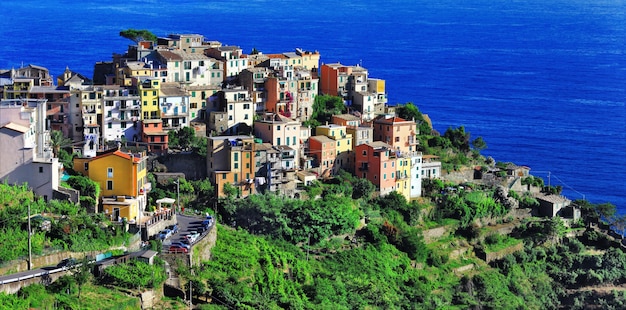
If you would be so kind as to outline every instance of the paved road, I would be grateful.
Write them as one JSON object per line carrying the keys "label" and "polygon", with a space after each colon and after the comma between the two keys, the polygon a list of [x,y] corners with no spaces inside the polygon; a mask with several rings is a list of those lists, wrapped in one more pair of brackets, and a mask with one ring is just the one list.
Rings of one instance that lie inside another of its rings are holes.
{"label": "paved road", "polygon": [[[183,241],[183,236],[187,234],[191,231],[193,231],[202,226],[201,224],[204,219],[205,221],[205,216],[192,216],[182,215],[178,214],[177,217],[179,229],[178,233],[174,234],[170,237],[163,241],[163,252],[166,253],[169,251],[169,247],[171,243],[176,241],[181,242]],[[207,230],[201,234],[194,244],[204,237],[208,232],[212,230],[215,224],[214,219]]]}

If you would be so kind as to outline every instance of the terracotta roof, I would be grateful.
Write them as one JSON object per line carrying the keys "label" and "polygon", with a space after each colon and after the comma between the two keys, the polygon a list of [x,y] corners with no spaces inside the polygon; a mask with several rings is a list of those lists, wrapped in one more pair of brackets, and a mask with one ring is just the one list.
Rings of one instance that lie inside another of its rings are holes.
{"label": "terracotta roof", "polygon": [[274,59],[278,58],[279,59],[287,59],[287,56],[286,56],[282,54],[264,54],[269,58]]}
{"label": "terracotta roof", "polygon": [[[98,155],[91,160],[93,160],[105,157],[112,155],[118,156],[129,160],[131,159],[131,154],[126,153],[121,151],[118,149],[112,149],[112,150],[104,152]],[[141,161],[141,157],[134,156],[133,158],[133,162],[137,163]]]}
{"label": "terracotta roof", "polygon": [[160,50],[156,52],[158,52],[160,56],[168,60],[176,60],[181,61],[184,59],[178,54],[170,51],[166,51]]}
{"label": "terracotta roof", "polygon": [[408,121],[404,119],[396,116],[387,118],[385,115],[380,115],[374,119],[374,123],[390,123],[405,122]]}

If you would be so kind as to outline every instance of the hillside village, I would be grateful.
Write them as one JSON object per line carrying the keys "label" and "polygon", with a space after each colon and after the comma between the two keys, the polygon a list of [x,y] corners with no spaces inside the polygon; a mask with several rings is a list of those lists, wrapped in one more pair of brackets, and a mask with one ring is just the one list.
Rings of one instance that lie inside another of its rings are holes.
{"label": "hillside village", "polygon": [[[371,77],[363,66],[320,63],[320,52],[296,50],[270,55],[255,50],[246,55],[239,46],[224,45],[198,34],[172,34],[152,40],[139,40],[109,61],[95,63],[92,79],[68,68],[54,80],[48,69],[35,65],[0,71],[0,181],[28,188],[34,194],[0,194],[1,215],[9,217],[20,204],[10,205],[11,195],[20,196],[16,201],[70,202],[75,210],[73,216],[60,204],[37,209],[55,211],[52,230],[40,234],[39,248],[63,245],[73,255],[118,250],[154,249],[118,256],[110,265],[125,265],[132,254],[157,266],[140,279],[149,281],[137,286],[133,277],[125,282],[108,275],[98,277],[98,283],[138,289],[143,308],[164,295],[163,286],[177,289],[172,295],[209,304],[221,297],[227,306],[303,308],[327,305],[397,307],[421,305],[434,310],[442,305],[457,305],[459,309],[508,308],[503,300],[511,300],[511,308],[534,308],[587,300],[585,289],[590,285],[626,283],[626,272],[613,260],[626,263],[626,256],[619,249],[623,238],[609,226],[626,225],[626,217],[615,217],[615,206],[568,200],[556,187],[530,175],[530,168],[482,157],[483,138],[471,142],[463,127],[439,134],[413,104],[389,105],[384,80]],[[190,242],[188,251],[168,253],[163,234],[181,223],[189,224],[200,218],[207,221],[198,243]],[[98,184],[86,199],[83,191],[66,184],[78,175]],[[73,234],[98,238],[97,248],[89,245],[92,241],[66,235]],[[188,296],[182,279],[194,283],[196,290]],[[396,297],[382,300],[373,292],[379,289]],[[247,290],[253,286],[264,292],[263,299]],[[416,113],[401,117],[409,105]],[[216,225],[210,211],[226,225]],[[161,292],[146,297],[146,288]],[[189,144],[189,133],[200,143]],[[555,293],[553,287],[573,289]],[[343,301],[334,292],[345,291]],[[164,260],[174,267],[165,271]],[[514,269],[515,263],[528,269]]]}
{"label": "hillside village", "polygon": [[[93,80],[67,68],[55,81],[46,68],[34,65],[5,71],[2,75],[1,129],[4,154],[0,178],[16,184],[26,183],[45,200],[73,195],[59,186],[63,172],[50,141],[50,131],[59,131],[70,140],[75,154],[74,169],[98,182],[102,190],[101,209],[117,218],[135,219],[147,206],[146,196],[152,187],[146,176],[148,157],[169,154],[168,133],[187,127],[193,128],[197,136],[207,137],[206,175],[222,197],[225,183],[235,186],[242,197],[268,191],[292,197],[298,196],[298,190],[317,179],[331,177],[341,169],[371,181],[382,196],[396,190],[408,200],[421,197],[422,179],[440,177],[442,164],[436,158],[418,151],[419,128],[415,121],[397,117],[388,105],[384,80],[371,78],[366,67],[320,63],[320,52],[299,50],[275,54],[246,54],[237,46],[223,45],[197,34],[174,34],[152,42],[140,41],[122,55],[114,54],[112,61],[95,63]],[[347,112],[332,116],[331,121],[311,127],[315,98],[320,95],[339,96],[347,107]],[[125,196],[133,208],[107,207],[107,197]],[[122,143],[140,147],[136,153],[116,151]]]}

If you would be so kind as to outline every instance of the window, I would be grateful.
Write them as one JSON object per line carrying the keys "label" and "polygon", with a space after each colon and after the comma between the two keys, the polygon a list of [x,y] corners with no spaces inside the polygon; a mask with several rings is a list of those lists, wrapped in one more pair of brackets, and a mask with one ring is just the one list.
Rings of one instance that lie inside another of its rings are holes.
{"label": "window", "polygon": [[113,190],[113,182],[112,180],[108,180],[106,184],[107,188],[107,190]]}
{"label": "window", "polygon": [[281,126],[279,124],[277,127],[277,131],[280,131],[281,130]]}
{"label": "window", "polygon": [[226,174],[222,174],[222,179],[225,180],[226,178]]}
{"label": "window", "polygon": [[109,167],[108,169],[107,167],[107,177],[109,178],[113,178],[113,168]]}
{"label": "window", "polygon": [[234,169],[238,169],[239,167],[238,163],[234,163]]}
{"label": "window", "polygon": [[249,169],[250,167],[250,163],[246,163],[246,168]]}
{"label": "window", "polygon": [[245,114],[244,117],[245,120],[248,120],[249,118],[248,114]]}
{"label": "window", "polygon": [[110,121],[107,125],[107,126],[110,130],[112,128],[112,124]]}
{"label": "window", "polygon": [[395,137],[395,142],[400,142],[400,137]]}
{"label": "window", "polygon": [[233,109],[233,105],[231,105],[233,104],[229,105],[229,110],[232,111]]}
{"label": "window", "polygon": [[238,161],[238,156],[239,154],[238,153],[234,153],[234,161]]}
{"label": "window", "polygon": [[127,127],[127,123],[125,122],[121,122],[121,128],[124,129]]}
{"label": "window", "polygon": [[43,167],[39,167],[39,173],[43,173]]}
{"label": "window", "polygon": [[365,149],[363,152],[362,150],[362,155],[365,156],[367,156],[367,152]]}

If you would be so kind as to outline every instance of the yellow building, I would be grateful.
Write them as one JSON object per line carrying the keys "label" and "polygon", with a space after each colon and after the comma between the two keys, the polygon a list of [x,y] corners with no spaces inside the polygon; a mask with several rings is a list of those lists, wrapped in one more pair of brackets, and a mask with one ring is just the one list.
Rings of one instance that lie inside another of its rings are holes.
{"label": "yellow building", "polygon": [[337,154],[348,152],[353,150],[352,140],[352,134],[347,133],[347,129],[346,126],[339,125],[333,124],[329,124],[316,127],[316,135],[323,135],[328,137],[336,141],[336,146],[335,144]]}
{"label": "yellow building", "polygon": [[147,119],[160,119],[159,101],[160,89],[160,81],[156,79],[151,80],[147,80],[142,83],[138,86],[139,94],[141,98],[141,112],[142,110],[141,118],[142,120]]}
{"label": "yellow building", "polygon": [[395,163],[396,170],[395,173],[395,191],[403,196],[409,201],[411,200],[411,164],[412,166],[411,158],[407,157],[397,157]]}
{"label": "yellow building", "polygon": [[332,174],[338,173],[340,169],[353,172],[354,163],[354,155],[352,151],[354,147],[353,136],[352,134],[347,132],[347,127],[342,125],[333,124],[329,124],[316,127],[316,134],[319,136],[325,136],[333,140],[335,144],[334,147],[335,151],[334,158],[334,162],[332,165]]}
{"label": "yellow building", "polygon": [[129,220],[137,219],[138,214],[145,209],[147,198],[147,193],[152,186],[147,182],[147,157],[143,154],[138,154],[126,153],[116,149],[100,153],[96,157],[88,158],[74,158],[74,167],[76,171],[88,177],[100,185],[103,208],[103,212],[112,216],[113,221],[121,218],[125,218]]}

